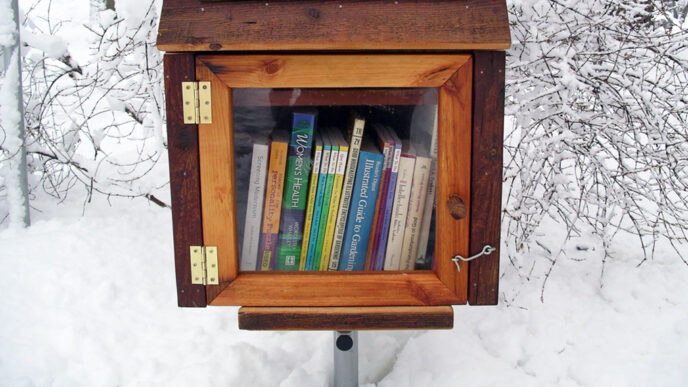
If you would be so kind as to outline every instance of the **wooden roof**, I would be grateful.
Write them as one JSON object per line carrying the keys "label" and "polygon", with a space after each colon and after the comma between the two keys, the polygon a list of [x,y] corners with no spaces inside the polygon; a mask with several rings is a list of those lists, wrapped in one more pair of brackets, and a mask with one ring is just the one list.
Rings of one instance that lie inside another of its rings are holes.
{"label": "wooden roof", "polygon": [[172,52],[201,51],[319,50],[462,50],[466,49],[489,50],[502,50],[510,47],[510,34],[505,0],[375,0],[245,1],[164,0],[157,42],[159,49]]}

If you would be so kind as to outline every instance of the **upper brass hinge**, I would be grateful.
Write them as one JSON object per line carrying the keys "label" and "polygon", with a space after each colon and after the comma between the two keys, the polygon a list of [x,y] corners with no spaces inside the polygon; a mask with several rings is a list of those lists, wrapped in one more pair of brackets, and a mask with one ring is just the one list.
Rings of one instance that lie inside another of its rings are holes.
{"label": "upper brass hinge", "polygon": [[192,284],[211,285],[215,285],[219,284],[218,258],[217,253],[217,247],[213,246],[190,246],[191,280]]}
{"label": "upper brass hinge", "polygon": [[211,86],[211,82],[182,82],[182,96],[184,124],[208,124],[212,123],[212,109]]}

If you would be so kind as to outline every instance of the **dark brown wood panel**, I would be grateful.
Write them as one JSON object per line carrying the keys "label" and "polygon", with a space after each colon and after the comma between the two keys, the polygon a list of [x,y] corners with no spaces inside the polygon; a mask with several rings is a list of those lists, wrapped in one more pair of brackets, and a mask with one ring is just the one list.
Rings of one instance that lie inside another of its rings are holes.
{"label": "dark brown wood panel", "polygon": [[433,306],[465,303],[465,291],[462,299],[440,281],[435,273],[430,271],[408,272],[242,272],[215,298],[209,304],[214,305],[265,306]]}
{"label": "dark brown wood panel", "polygon": [[486,244],[498,248],[490,255],[481,257],[469,263],[469,295],[468,302],[472,305],[494,305],[498,303],[498,297],[502,180],[502,157],[504,116],[505,52],[475,52],[473,107],[473,124],[471,177],[472,195],[470,205],[471,229],[469,254],[473,255],[481,251]]}
{"label": "dark brown wood panel", "polygon": [[249,330],[332,330],[337,331],[370,330],[434,329],[453,329],[453,309],[449,306],[434,306],[432,307],[243,307],[239,309],[239,328]]}
{"label": "dark brown wood panel", "polygon": [[492,50],[507,49],[510,45],[510,34],[505,0],[419,1],[368,0],[340,1],[263,1],[205,2],[198,0],[164,0],[158,36],[158,48],[167,51],[245,51],[268,50],[341,50],[416,49],[429,50],[466,49]]}
{"label": "dark brown wood panel", "polygon": [[183,122],[181,81],[195,81],[194,54],[165,54],[164,60],[168,145],[171,197],[173,224],[175,263],[178,302],[179,307],[206,307],[206,298],[205,285],[191,285],[190,258],[190,246],[203,244],[200,185],[197,125],[188,125]]}

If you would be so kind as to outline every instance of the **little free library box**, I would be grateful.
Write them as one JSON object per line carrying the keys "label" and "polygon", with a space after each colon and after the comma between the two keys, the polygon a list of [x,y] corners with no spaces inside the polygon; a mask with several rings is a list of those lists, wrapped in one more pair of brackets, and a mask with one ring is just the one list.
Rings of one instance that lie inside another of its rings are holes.
{"label": "little free library box", "polygon": [[170,175],[178,304],[183,307],[238,305],[241,329],[317,329],[328,330],[452,328],[454,305],[496,305],[498,292],[505,53],[511,42],[505,0],[418,1],[228,1],[164,0],[157,47],[166,52],[164,60]]}

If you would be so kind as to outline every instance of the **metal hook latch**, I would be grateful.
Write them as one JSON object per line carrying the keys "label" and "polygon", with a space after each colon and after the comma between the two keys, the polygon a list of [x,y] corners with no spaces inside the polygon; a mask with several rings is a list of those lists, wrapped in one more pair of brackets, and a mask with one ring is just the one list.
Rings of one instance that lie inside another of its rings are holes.
{"label": "metal hook latch", "polygon": [[496,250],[496,248],[490,245],[485,245],[482,250],[478,253],[474,255],[467,258],[465,258],[461,255],[457,255],[451,259],[455,264],[458,272],[462,271],[460,269],[459,260],[466,262],[479,258],[481,256],[485,255],[489,255]]}

